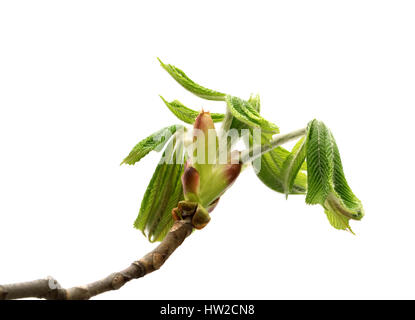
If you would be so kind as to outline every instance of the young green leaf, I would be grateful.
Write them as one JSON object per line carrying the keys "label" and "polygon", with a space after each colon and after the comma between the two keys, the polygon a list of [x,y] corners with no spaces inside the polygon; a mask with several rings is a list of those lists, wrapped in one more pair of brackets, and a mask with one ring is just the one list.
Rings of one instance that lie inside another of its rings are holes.
{"label": "young green leaf", "polygon": [[[171,102],[166,101],[161,95],[160,97],[172,113],[178,118],[184,122],[190,124],[194,124],[195,120],[199,113],[200,112],[198,112],[187,107],[177,100],[175,100]],[[212,120],[215,122],[219,122],[223,121],[225,116],[224,114],[216,113],[211,113]]]}
{"label": "young green leaf", "polygon": [[133,165],[145,156],[150,152],[154,150],[157,151],[161,151],[164,146],[169,140],[174,133],[178,130],[184,128],[182,125],[174,125],[172,126],[166,127],[149,136],[138,143],[132,150],[127,157],[123,160],[121,164],[126,164]]}
{"label": "young green leaf", "polygon": [[306,203],[311,204],[323,204],[332,188],[333,166],[333,142],[329,130],[323,123],[313,119],[308,128],[307,157],[308,189],[306,199]]}
{"label": "young green leaf", "polygon": [[306,156],[306,138],[304,137],[298,141],[298,142],[294,147],[292,151],[285,160],[282,166],[282,173],[284,190],[287,198],[294,185],[295,180],[305,160]]}
{"label": "young green leaf", "polygon": [[[283,167],[284,163],[290,155],[289,151],[282,147],[277,147],[261,156],[261,166],[260,170],[257,174],[258,178],[268,187],[277,192],[287,194],[283,172]],[[293,186],[289,189],[288,194],[305,194],[307,187],[307,179],[306,175],[302,172],[298,172],[294,179]]]}
{"label": "young green leaf", "polygon": [[161,65],[174,79],[186,89],[196,95],[204,99],[220,101],[224,101],[226,94],[215,91],[204,87],[196,83],[187,76],[183,71],[178,68],[174,66],[169,64],[165,64],[158,58]]}
{"label": "young green leaf", "polygon": [[171,214],[172,209],[176,207],[179,201],[184,199],[181,182],[181,178],[184,168],[184,155],[182,142],[176,143],[173,138],[167,147],[158,165],[148,186],[142,201],[139,213],[134,225],[138,229],[142,231],[145,236],[152,242],[157,241],[161,241],[167,233],[173,224],[173,220]]}
{"label": "young green leaf", "polygon": [[274,124],[268,121],[261,117],[259,113],[252,104],[247,101],[241,99],[236,97],[227,95],[226,98],[228,109],[231,112],[232,116],[249,127],[254,128],[260,128],[262,131],[272,133],[279,133],[279,128]]}
{"label": "young green leaf", "polygon": [[360,201],[354,194],[346,181],[338,147],[332,134],[328,128],[321,122],[314,120],[308,125],[308,130],[306,152],[308,175],[308,189],[306,199],[306,203],[311,204],[321,204],[324,208],[329,221],[334,228],[352,231],[349,225],[349,219],[359,220],[363,217],[364,213],[362,205]]}

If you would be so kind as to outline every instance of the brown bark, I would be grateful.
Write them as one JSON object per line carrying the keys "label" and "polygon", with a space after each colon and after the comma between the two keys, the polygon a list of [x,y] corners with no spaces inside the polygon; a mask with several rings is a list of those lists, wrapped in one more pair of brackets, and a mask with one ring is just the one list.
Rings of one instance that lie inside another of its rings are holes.
{"label": "brown bark", "polygon": [[83,286],[79,286],[67,289],[61,288],[58,282],[52,278],[43,279],[27,282],[4,285],[0,285],[0,300],[28,298],[30,297],[47,299],[52,300],[82,300],[87,299],[108,291],[120,289],[125,284],[131,280],[139,278],[159,269],[169,257],[182,243],[191,233],[193,229],[191,221],[191,217],[187,217],[183,220],[176,221],[162,242],[153,250],[140,259],[134,262],[128,267],[122,271],[113,273],[102,279]]}

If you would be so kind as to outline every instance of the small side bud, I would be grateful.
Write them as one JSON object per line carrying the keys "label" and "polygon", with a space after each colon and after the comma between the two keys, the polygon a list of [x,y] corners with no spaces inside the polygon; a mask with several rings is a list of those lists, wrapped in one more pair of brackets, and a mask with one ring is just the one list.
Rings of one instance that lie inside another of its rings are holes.
{"label": "small side bud", "polygon": [[202,110],[199,114],[195,120],[194,127],[194,129],[196,129],[200,130],[207,136],[209,130],[211,129],[215,129],[214,123],[211,117],[210,112],[205,112]]}
{"label": "small side bud", "polygon": [[183,175],[182,176],[182,182],[184,195],[186,200],[193,201],[197,202],[200,188],[200,180],[199,173],[194,167],[188,166],[184,171]]}
{"label": "small side bud", "polygon": [[172,211],[172,216],[174,221],[177,221],[182,220],[181,217],[181,213],[179,209],[177,208],[173,208]]}
{"label": "small side bud", "polygon": [[192,226],[199,230],[205,227],[209,222],[211,218],[208,212],[203,206],[199,204],[194,215],[192,219]]}

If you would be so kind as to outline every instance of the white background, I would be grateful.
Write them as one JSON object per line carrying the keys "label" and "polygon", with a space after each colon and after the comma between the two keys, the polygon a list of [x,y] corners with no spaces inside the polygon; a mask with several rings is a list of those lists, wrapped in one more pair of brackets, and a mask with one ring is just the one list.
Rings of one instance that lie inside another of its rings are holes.
{"label": "white background", "polygon": [[26,281],[53,275],[66,287],[87,283],[122,269],[154,247],[133,226],[142,196],[160,155],[153,152],[134,167],[118,165],[138,141],[162,127],[179,122],[165,107],[158,94],[170,100],[178,99],[192,108],[224,112],[224,103],[201,100],[185,91],[160,68],[156,56],[181,68],[202,85],[245,98],[251,93],[261,93],[263,116],[278,124],[283,132],[303,127],[313,118],[319,118],[332,129],[341,151],[346,175],[355,193],[363,202],[367,214],[361,222],[351,222],[357,236],[331,228],[320,206],[306,206],[303,196],[285,198],[264,186],[250,170],[245,171],[222,199],[206,229],[192,234],[159,271],[129,283],[119,291],[104,294],[97,299],[230,299],[415,298],[413,156],[413,109],[415,105],[415,3],[411,1],[187,1],[1,1],[0,8],[0,238],[1,248],[0,283]]}

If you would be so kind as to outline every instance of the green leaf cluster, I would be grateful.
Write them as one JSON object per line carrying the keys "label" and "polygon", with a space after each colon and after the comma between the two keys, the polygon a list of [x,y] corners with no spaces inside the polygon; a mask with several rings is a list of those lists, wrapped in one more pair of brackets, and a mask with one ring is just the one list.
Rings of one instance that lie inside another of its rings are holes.
{"label": "green leaf cluster", "polygon": [[[261,170],[255,174],[267,186],[275,191],[287,195],[306,194],[306,203],[322,205],[329,221],[334,228],[351,231],[349,219],[360,220],[364,214],[361,202],[354,194],[348,184],[345,177],[339,151],[332,133],[321,121],[313,120],[308,124],[305,136],[298,141],[291,151],[279,146],[260,156]],[[134,164],[153,150],[160,151],[165,147],[162,158],[158,164],[142,200],[140,210],[134,226],[141,231],[152,241],[161,241],[173,224],[171,210],[177,206],[178,202],[184,199],[181,180],[184,168],[183,161],[185,155],[183,143],[178,137],[179,130],[185,128],[181,125],[173,125],[160,130],[139,142],[121,163]],[[279,127],[260,116],[260,99],[258,95],[252,96],[247,100],[206,88],[191,80],[181,69],[169,64],[165,64],[159,59],[161,66],[180,84],[187,90],[204,99],[226,102],[226,114],[210,113],[214,122],[222,122],[222,129],[250,130],[249,141],[252,145],[254,129],[261,129],[261,145],[267,145],[275,134],[279,133]],[[167,108],[179,119],[185,123],[193,124],[199,112],[187,107],[177,100],[169,101],[160,96]]]}

